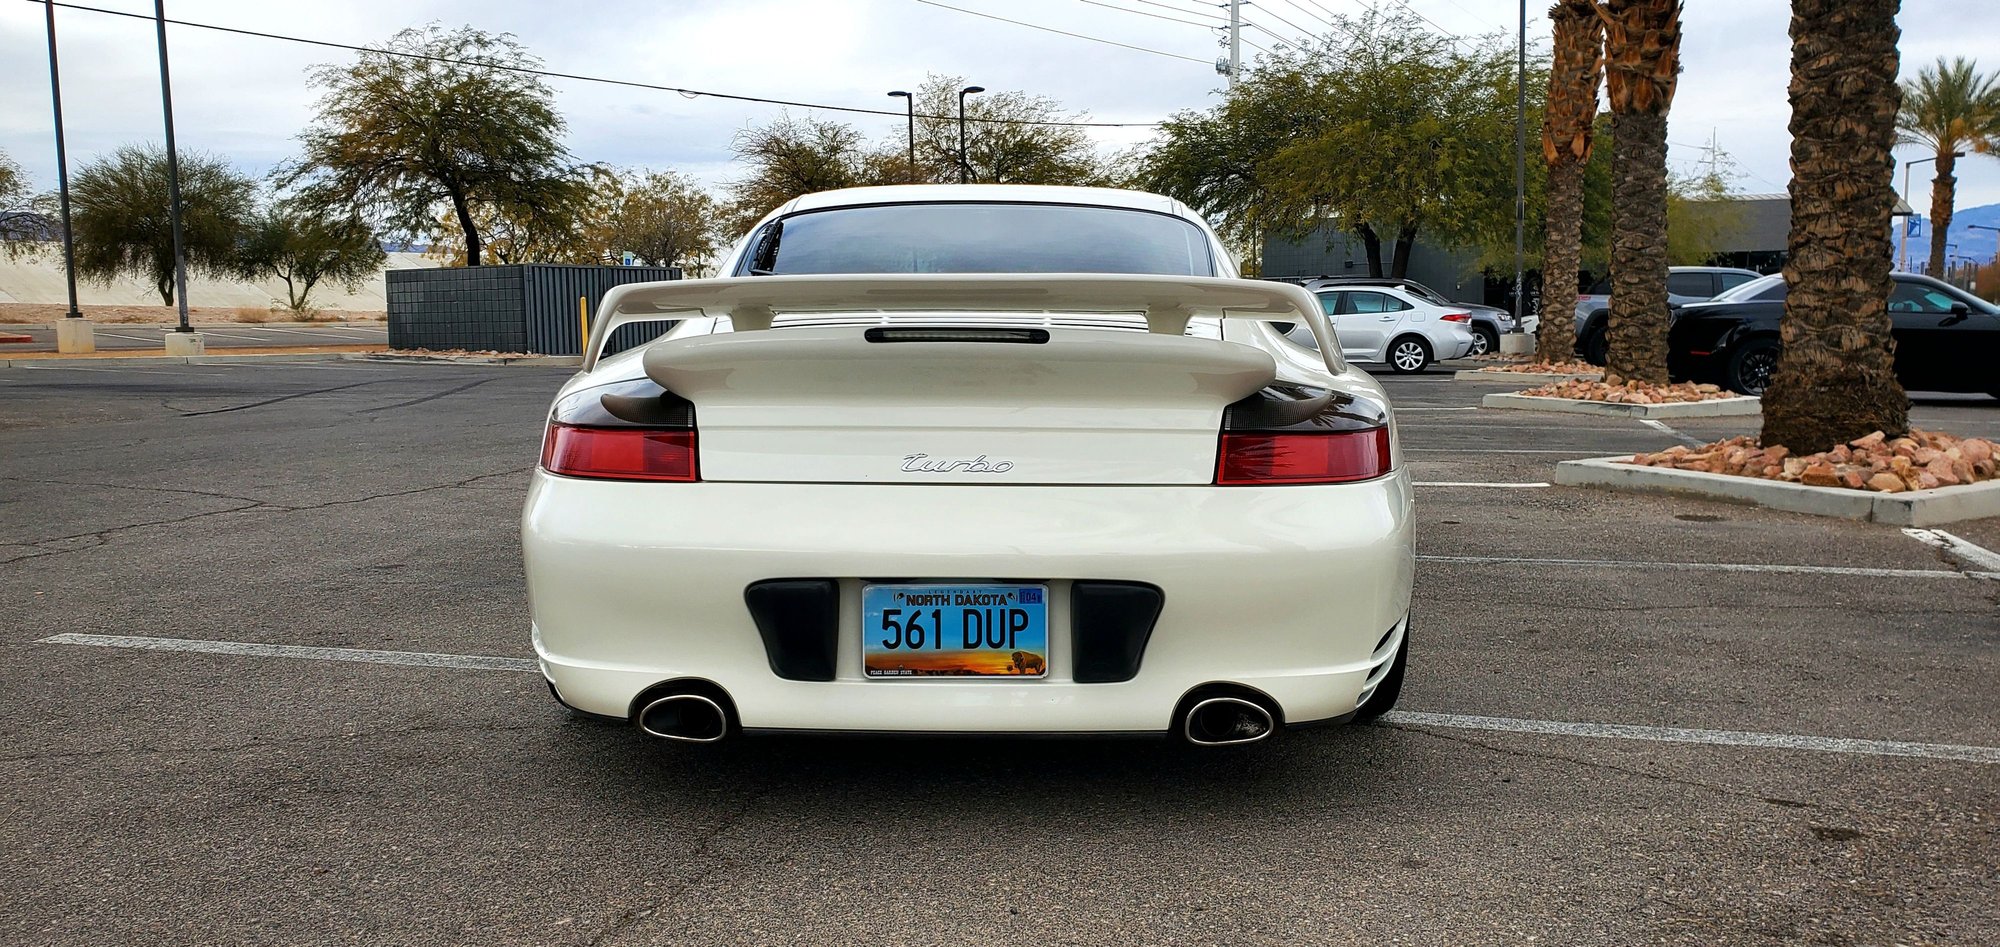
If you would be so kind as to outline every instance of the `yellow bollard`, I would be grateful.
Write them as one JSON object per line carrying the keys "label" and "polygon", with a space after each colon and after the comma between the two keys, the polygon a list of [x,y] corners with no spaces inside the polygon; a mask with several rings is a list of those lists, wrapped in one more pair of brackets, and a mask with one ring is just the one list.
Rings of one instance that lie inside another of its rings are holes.
{"label": "yellow bollard", "polygon": [[579,296],[579,305],[580,336],[581,342],[579,354],[586,354],[589,346],[589,321],[587,297]]}

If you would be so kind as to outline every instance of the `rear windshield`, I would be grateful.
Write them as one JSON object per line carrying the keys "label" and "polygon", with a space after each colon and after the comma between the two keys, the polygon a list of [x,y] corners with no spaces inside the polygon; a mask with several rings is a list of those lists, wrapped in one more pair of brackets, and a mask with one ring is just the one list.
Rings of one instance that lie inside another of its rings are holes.
{"label": "rear windshield", "polygon": [[1188,222],[1168,215],[1138,210],[1068,205],[981,203],[936,203],[852,207],[802,213],[778,220],[758,232],[736,275],[908,273],[1112,273],[1209,276],[1216,274],[1205,232]]}
{"label": "rear windshield", "polygon": [[1783,300],[1786,295],[1787,285],[1782,274],[1772,274],[1751,280],[1726,290],[1715,297],[1713,301],[1718,302],[1774,301]]}

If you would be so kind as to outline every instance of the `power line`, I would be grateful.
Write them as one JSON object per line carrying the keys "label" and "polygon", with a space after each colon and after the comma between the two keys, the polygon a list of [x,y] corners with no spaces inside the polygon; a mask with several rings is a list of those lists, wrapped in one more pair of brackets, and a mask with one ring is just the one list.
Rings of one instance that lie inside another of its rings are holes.
{"label": "power line", "polygon": [[1207,16],[1226,21],[1227,17],[1221,14],[1204,10],[1193,10],[1170,4],[1158,2],[1158,0],[1130,0],[1134,2],[1191,15]]}
{"label": "power line", "polygon": [[1331,19],[1313,13],[1293,0],[1285,0],[1288,6],[1293,8],[1310,21],[1317,21],[1325,24],[1329,29],[1334,25]]}
{"label": "power line", "polygon": [[1026,22],[950,5],[933,0],[914,0],[920,3],[965,14],[998,21],[1024,27],[1132,50],[1207,65],[1211,65],[1209,60],[1184,55],[1115,41]]}
{"label": "power line", "polygon": [[[906,111],[834,105],[710,91],[564,72],[470,61],[206,23],[168,18],[166,22],[179,26],[365,53],[373,53],[401,58],[471,66],[522,74],[676,93],[688,97],[700,97],[855,114],[906,117]],[[1126,123],[987,118],[966,116],[967,123],[1106,128],[1137,127],[1158,127],[1158,122],[1130,122]],[[56,7],[150,21],[154,18],[149,15],[58,1]],[[956,116],[919,114],[922,118],[955,120]],[[39,5],[43,0],[26,0]]]}
{"label": "power line", "polygon": [[1095,6],[1172,22],[1193,25],[1205,29],[1214,29],[1214,25],[1193,20],[1189,20],[1115,5],[1097,0],[1078,0],[1080,2]]}

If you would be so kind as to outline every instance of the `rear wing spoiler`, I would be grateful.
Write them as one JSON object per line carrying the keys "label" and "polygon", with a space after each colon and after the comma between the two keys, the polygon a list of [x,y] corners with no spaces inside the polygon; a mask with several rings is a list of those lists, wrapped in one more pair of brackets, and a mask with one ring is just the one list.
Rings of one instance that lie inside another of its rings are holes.
{"label": "rear wing spoiler", "polygon": [[581,370],[592,371],[613,331],[625,324],[702,317],[730,317],[735,332],[769,330],[778,314],[905,311],[1144,314],[1150,333],[1183,335],[1192,317],[1246,318],[1253,321],[1303,323],[1311,328],[1329,373],[1341,374],[1334,334],[1316,296],[1298,285],[1265,281],[1206,277],[1114,274],[839,274],[717,278],[624,284],[608,290],[598,307]]}

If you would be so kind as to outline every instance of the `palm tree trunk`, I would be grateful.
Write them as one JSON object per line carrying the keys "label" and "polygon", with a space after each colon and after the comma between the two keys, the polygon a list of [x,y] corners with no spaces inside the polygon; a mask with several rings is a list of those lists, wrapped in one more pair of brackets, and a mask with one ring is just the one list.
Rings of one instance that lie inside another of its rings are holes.
{"label": "palm tree trunk", "polygon": [[1782,357],[1764,398],[1763,444],[1787,446],[1796,455],[1821,451],[1879,430],[1895,437],[1908,429],[1908,400],[1894,373],[1892,335],[1886,303],[1892,288],[1889,225],[1894,198],[1890,156],[1899,104],[1897,0],[1793,0],[1790,132],[1792,136],[1791,227],[1784,273],[1791,285],[1781,323]]}
{"label": "palm tree trunk", "polygon": [[1570,316],[1574,308],[1580,262],[1584,164],[1562,160],[1549,168],[1547,199],[1547,234],[1543,268],[1542,317],[1537,333],[1536,350],[1541,360],[1554,363],[1570,358],[1574,345],[1574,323]]}
{"label": "palm tree trunk", "polygon": [[1932,219],[1928,274],[1941,280],[1946,272],[1947,236],[1954,209],[1956,179],[1954,175],[1955,157],[1949,148],[1940,151],[1936,163],[1936,174],[1932,183],[1931,214]]}
{"label": "palm tree trunk", "polygon": [[1612,278],[1608,325],[1607,378],[1667,384],[1666,362],[1669,321],[1666,284],[1668,261],[1666,241],[1666,115],[1661,111],[1616,112],[1613,121],[1613,234],[1610,266]]}

